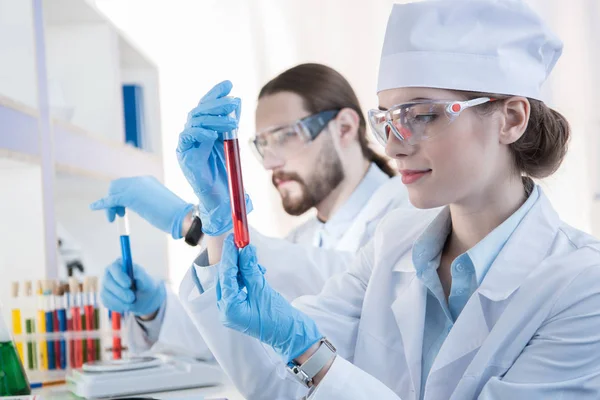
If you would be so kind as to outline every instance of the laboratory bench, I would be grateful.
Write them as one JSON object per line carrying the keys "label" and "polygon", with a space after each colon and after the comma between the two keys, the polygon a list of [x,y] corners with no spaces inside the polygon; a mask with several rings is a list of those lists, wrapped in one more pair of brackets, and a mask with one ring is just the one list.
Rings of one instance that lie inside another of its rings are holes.
{"label": "laboratory bench", "polygon": [[[235,388],[231,383],[227,381],[222,385],[200,388],[146,394],[134,395],[123,397],[123,399],[130,398],[143,398],[145,397],[157,399],[188,400],[219,400],[223,399],[232,400],[244,400],[244,398]],[[80,398],[68,392],[65,385],[58,385],[34,390],[32,394],[42,396],[42,400],[75,400]]]}

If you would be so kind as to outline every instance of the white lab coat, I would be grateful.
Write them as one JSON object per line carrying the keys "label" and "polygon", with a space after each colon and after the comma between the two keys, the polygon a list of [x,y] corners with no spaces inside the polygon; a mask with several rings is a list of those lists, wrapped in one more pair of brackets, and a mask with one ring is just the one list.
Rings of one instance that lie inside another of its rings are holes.
{"label": "white lab coat", "polygon": [[[356,216],[346,233],[340,237],[334,249],[317,249],[312,244],[312,238],[306,231],[311,221],[297,228],[302,231],[303,235],[295,235],[293,230],[289,237],[305,238],[304,242],[293,246],[286,240],[267,237],[251,228],[251,243],[256,246],[258,255],[268,261],[269,268],[266,273],[266,278],[274,288],[290,301],[300,296],[310,294],[318,294],[329,277],[344,270],[351,262],[356,252],[369,241],[382,217],[395,208],[412,208],[408,200],[406,189],[399,177],[393,177],[382,184]],[[149,340],[148,336],[132,315],[125,321],[128,343],[135,354],[148,350],[174,354],[182,353],[201,358],[212,358],[210,351],[199,337],[198,332],[174,293],[168,289],[166,307],[158,338],[155,342]],[[302,257],[309,260],[301,269],[293,268],[288,263],[279,263],[277,256],[283,251],[290,257],[298,258]],[[213,269],[198,268],[203,280],[209,285],[215,278]],[[196,260],[195,264],[207,264],[206,251]]]}
{"label": "white lab coat", "polygon": [[[508,399],[599,399],[600,393],[600,243],[594,238],[562,223],[544,194],[540,192],[540,198],[524,218],[501,251],[480,286],[470,298],[444,343],[432,367],[425,389],[425,400]],[[409,213],[395,211],[387,216],[378,228],[373,240],[364,248],[348,270],[331,278],[318,296],[307,296],[296,300],[295,305],[313,318],[321,330],[338,349],[338,356],[327,374],[310,398],[316,400],[399,400],[418,400],[420,396],[422,346],[427,289],[416,276],[412,261],[412,244],[440,210],[415,210]],[[235,371],[234,381],[248,399],[293,399],[307,392],[287,374],[281,361],[271,349],[259,345],[256,340],[220,326],[213,287],[201,294],[189,281],[183,281],[180,296],[219,363]],[[269,260],[258,259],[268,270]]]}

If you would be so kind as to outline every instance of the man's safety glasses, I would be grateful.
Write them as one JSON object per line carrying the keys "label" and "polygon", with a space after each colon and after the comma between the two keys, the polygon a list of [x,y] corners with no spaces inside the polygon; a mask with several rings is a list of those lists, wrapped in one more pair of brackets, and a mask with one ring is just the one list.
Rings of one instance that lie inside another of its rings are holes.
{"label": "man's safety glasses", "polygon": [[250,139],[250,146],[254,151],[259,161],[263,161],[267,152],[278,158],[286,160],[294,156],[304,149],[304,147],[313,141],[338,114],[340,110],[327,110],[311,115],[288,125],[271,128],[258,133]]}

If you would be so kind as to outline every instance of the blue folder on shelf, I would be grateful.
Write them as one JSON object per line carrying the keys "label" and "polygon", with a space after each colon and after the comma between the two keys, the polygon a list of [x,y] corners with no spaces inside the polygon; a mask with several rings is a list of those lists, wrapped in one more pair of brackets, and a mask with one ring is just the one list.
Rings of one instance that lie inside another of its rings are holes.
{"label": "blue folder on shelf", "polygon": [[137,148],[144,148],[144,118],[143,95],[143,88],[139,85],[128,84],[122,86],[123,92],[124,122],[125,128],[125,142]]}

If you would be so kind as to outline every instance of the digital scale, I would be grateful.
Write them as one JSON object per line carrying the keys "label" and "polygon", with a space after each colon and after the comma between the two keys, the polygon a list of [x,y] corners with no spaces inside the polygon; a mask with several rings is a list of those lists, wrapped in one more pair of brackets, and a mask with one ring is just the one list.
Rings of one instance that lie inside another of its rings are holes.
{"label": "digital scale", "polygon": [[149,357],[135,357],[119,360],[99,361],[84,364],[82,370],[73,370],[66,378],[67,389],[79,397],[94,399],[176,390],[210,386],[221,384],[223,380],[223,373],[216,363],[198,361],[192,358],[157,355]]}

